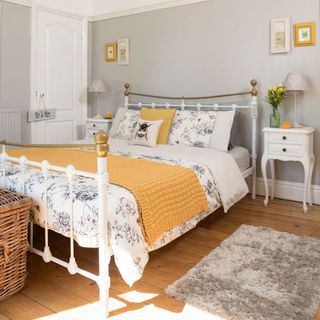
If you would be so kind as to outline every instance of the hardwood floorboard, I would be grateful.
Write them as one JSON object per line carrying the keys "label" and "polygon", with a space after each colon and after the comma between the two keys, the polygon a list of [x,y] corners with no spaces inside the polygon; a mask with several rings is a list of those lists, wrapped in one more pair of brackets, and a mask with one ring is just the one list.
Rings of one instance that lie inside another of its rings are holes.
{"label": "hardwood floorboard", "polygon": [[0,315],[0,320],[10,320],[10,318],[9,318],[3,314],[1,312]]}
{"label": "hardwood floorboard", "polygon": [[[289,232],[300,235],[306,235],[320,238],[320,206],[312,206],[307,215],[303,213],[301,203],[279,200],[272,200],[268,207],[264,207],[262,197],[252,201],[248,196],[237,204],[226,214],[220,209],[203,221],[194,229],[165,247],[150,253],[150,260],[141,279],[130,288],[123,281],[113,261],[110,266],[111,284],[111,311],[110,318],[115,320],[126,319],[149,319],[156,316],[162,319],[214,319],[207,314],[203,314],[200,310],[195,310],[165,295],[164,289],[184,274],[234,232],[241,224],[270,227],[276,230]],[[23,291],[0,303],[0,320],[15,319],[88,319],[83,311],[92,308],[98,299],[98,288],[94,282],[79,275],[72,276],[63,268],[52,263],[46,264],[37,255],[30,255],[28,261],[28,280]],[[84,267],[92,272],[97,272],[98,268],[97,259],[97,250],[76,247],[77,259],[79,266]],[[53,253],[63,259],[69,259],[69,240],[50,232],[50,241]],[[36,238],[44,232],[37,229]],[[43,246],[42,236],[37,245]]]}

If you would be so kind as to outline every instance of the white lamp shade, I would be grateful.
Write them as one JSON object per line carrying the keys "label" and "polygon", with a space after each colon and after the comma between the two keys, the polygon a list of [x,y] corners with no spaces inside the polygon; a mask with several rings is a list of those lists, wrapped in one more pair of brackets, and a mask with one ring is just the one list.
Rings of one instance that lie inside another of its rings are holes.
{"label": "white lamp shade", "polygon": [[305,91],[309,89],[309,87],[308,83],[306,79],[302,74],[298,73],[288,73],[284,84],[286,88],[286,90],[291,91]]}
{"label": "white lamp shade", "polygon": [[103,81],[104,80],[94,80],[89,87],[89,92],[94,92],[99,93],[106,92],[106,87]]}

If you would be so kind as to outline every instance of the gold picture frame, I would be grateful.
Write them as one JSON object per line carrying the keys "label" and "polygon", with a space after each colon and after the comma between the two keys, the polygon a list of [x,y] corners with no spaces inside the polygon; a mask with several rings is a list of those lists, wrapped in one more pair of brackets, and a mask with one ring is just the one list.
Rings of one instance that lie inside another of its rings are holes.
{"label": "gold picture frame", "polygon": [[106,52],[105,50],[106,58],[106,62],[116,62],[117,60],[117,44],[116,42],[106,43]]}
{"label": "gold picture frame", "polygon": [[294,25],[294,42],[295,46],[311,46],[315,45],[315,22],[308,22],[304,23],[299,23]]}

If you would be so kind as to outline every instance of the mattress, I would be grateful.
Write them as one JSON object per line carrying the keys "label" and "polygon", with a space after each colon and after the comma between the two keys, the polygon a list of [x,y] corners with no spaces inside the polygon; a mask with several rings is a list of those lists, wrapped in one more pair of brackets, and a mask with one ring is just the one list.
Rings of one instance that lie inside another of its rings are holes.
{"label": "mattress", "polygon": [[239,167],[241,172],[243,172],[250,167],[250,154],[248,150],[246,148],[238,146],[236,146],[229,151],[228,152],[233,158],[235,160]]}

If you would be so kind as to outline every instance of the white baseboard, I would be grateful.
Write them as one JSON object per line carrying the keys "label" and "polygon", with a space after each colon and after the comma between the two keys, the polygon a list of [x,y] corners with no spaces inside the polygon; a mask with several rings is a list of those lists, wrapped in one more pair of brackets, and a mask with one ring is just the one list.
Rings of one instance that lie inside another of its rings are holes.
{"label": "white baseboard", "polygon": [[[303,191],[304,187],[303,183],[289,182],[288,181],[276,180],[275,183],[275,197],[282,199],[295,201],[302,202],[303,198]],[[320,185],[311,185],[311,192],[312,200],[313,204],[320,204]],[[257,191],[257,195],[265,196],[265,188],[263,180],[261,177],[258,177],[256,187]],[[268,180],[269,190],[269,196],[271,189],[271,180]],[[251,178],[248,178],[248,184],[251,188]]]}

